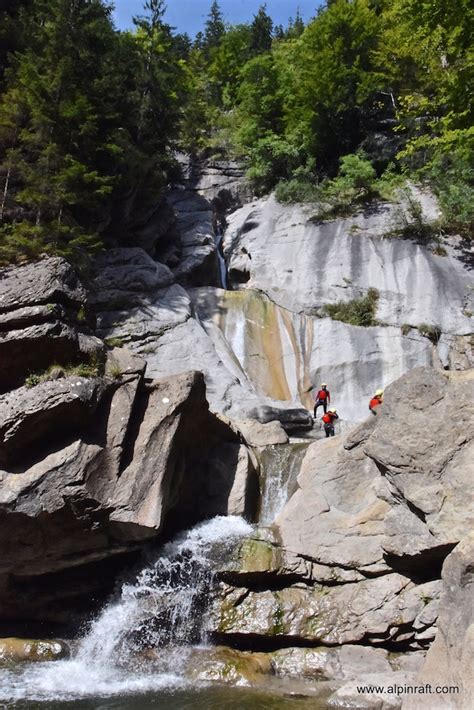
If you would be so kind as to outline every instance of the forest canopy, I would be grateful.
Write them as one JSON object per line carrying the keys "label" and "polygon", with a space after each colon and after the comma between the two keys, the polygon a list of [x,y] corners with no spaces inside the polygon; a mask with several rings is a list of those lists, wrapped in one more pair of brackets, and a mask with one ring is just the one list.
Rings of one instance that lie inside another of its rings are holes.
{"label": "forest canopy", "polygon": [[183,151],[197,157],[237,158],[243,162],[256,194],[275,189],[279,200],[364,199],[403,178],[427,182],[437,194],[449,228],[471,236],[474,222],[473,35],[474,9],[470,0],[330,0],[306,25],[298,13],[283,26],[275,26],[264,3],[247,24],[226,25],[218,3],[213,1],[202,30],[193,39],[166,24],[164,0],[147,0],[131,31],[121,32],[113,25],[112,4],[103,0],[9,0],[0,15],[0,263],[19,262],[46,253],[57,253],[83,264],[92,253],[113,243],[133,243],[134,234],[157,206],[166,187],[177,175],[176,152]]}

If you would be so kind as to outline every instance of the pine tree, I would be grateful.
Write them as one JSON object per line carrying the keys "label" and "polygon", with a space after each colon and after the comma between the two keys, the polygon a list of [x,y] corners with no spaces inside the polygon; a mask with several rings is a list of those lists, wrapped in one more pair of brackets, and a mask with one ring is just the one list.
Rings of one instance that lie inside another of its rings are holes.
{"label": "pine tree", "polygon": [[[0,143],[8,143],[3,164],[6,169],[3,206],[3,251],[17,247],[32,256],[38,250],[53,251],[79,257],[98,243],[95,234],[104,198],[111,193],[113,177],[103,172],[104,157],[107,151],[108,133],[101,117],[108,114],[107,101],[102,80],[113,35],[110,12],[99,0],[69,2],[65,0],[36,0],[28,17],[28,48],[17,54],[9,73],[8,88],[1,105]],[[17,186],[15,192],[15,207],[7,214],[6,209],[12,169]],[[13,107],[10,111],[10,121],[5,120],[8,103]]]}
{"label": "pine tree", "polygon": [[296,38],[301,36],[304,30],[305,26],[298,7],[296,15],[295,20],[290,23],[289,34],[290,37],[294,37]]}
{"label": "pine tree", "polygon": [[221,39],[225,33],[225,27],[222,14],[217,0],[214,0],[211,6],[208,18],[205,24],[204,43],[203,42],[204,49],[208,52],[219,45]]}
{"label": "pine tree", "polygon": [[182,81],[181,71],[176,52],[177,46],[172,36],[170,27],[163,20],[165,9],[164,0],[147,0],[144,7],[149,13],[133,20],[137,28],[136,43],[140,60],[140,68],[136,78],[138,94],[138,122],[136,138],[138,147],[150,156],[154,155],[157,162],[164,156],[172,138],[177,133],[180,109],[180,98],[179,94]]}
{"label": "pine tree", "polygon": [[258,12],[254,17],[251,27],[252,37],[251,44],[251,48],[254,54],[258,54],[270,51],[272,45],[273,27],[273,21],[266,11],[266,4],[260,6]]}

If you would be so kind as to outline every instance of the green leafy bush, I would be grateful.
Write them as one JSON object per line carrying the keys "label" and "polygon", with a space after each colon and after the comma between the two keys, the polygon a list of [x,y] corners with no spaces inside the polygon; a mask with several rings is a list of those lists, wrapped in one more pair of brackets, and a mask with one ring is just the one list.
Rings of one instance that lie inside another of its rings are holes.
{"label": "green leafy bush", "polygon": [[365,327],[374,326],[379,324],[376,318],[377,307],[379,298],[379,292],[375,288],[370,288],[365,297],[345,302],[340,302],[333,304],[328,304],[323,307],[323,313],[329,316],[334,320],[341,321],[352,325]]}
{"label": "green leafy bush", "polygon": [[281,203],[306,203],[315,202],[318,200],[320,193],[318,187],[314,184],[310,182],[295,178],[294,179],[281,181],[278,184],[275,190],[275,198]]}
{"label": "green leafy bush", "polygon": [[469,239],[474,238],[474,138],[467,138],[464,145],[459,145],[449,154],[440,154],[433,160],[428,169],[424,172],[438,198],[443,214],[445,223],[451,231],[458,231],[465,237]]}

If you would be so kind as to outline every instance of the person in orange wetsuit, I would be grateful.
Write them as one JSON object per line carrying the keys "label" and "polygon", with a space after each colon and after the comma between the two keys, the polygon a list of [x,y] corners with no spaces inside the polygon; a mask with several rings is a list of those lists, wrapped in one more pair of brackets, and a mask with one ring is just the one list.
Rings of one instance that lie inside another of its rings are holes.
{"label": "person in orange wetsuit", "polygon": [[384,394],[382,389],[378,389],[369,403],[369,409],[373,415],[377,415],[378,411],[377,410],[378,407],[383,404],[383,394]]}
{"label": "person in orange wetsuit", "polygon": [[322,383],[321,388],[316,394],[315,398],[314,413],[314,419],[316,419],[317,414],[317,410],[319,406],[323,406],[324,413],[326,414],[328,405],[331,399],[329,390],[328,391],[326,383]]}
{"label": "person in orange wetsuit", "polygon": [[324,426],[325,433],[327,438],[335,435],[335,431],[334,422],[339,418],[336,410],[337,409],[333,408],[323,415],[322,419]]}

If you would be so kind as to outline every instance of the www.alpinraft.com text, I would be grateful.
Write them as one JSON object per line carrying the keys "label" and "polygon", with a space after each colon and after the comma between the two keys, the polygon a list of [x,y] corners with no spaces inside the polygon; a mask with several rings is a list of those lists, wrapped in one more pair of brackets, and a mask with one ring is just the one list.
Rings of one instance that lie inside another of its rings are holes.
{"label": "www.alpinraft.com text", "polygon": [[405,695],[440,695],[459,694],[460,690],[458,686],[439,685],[434,685],[427,683],[420,685],[399,685],[397,684],[385,686],[371,685],[361,686],[357,686],[357,692],[360,694],[378,694]]}

